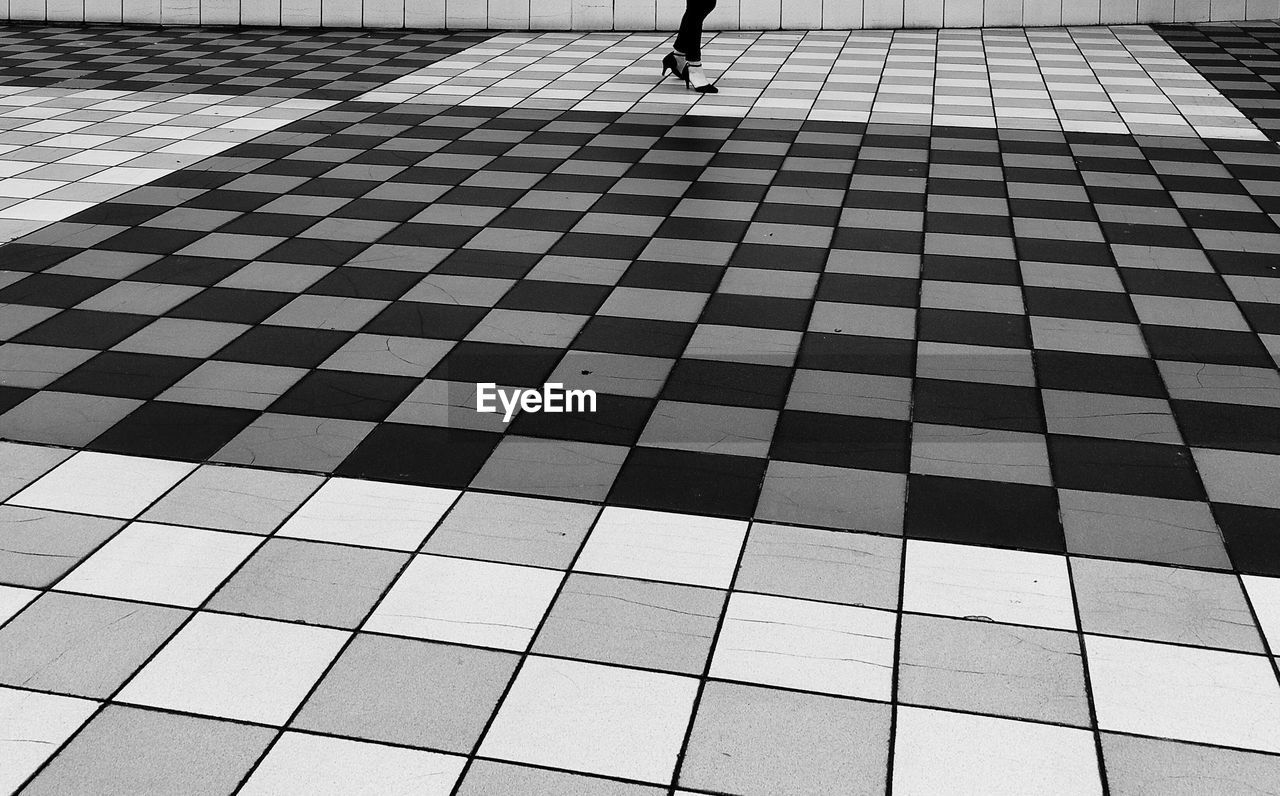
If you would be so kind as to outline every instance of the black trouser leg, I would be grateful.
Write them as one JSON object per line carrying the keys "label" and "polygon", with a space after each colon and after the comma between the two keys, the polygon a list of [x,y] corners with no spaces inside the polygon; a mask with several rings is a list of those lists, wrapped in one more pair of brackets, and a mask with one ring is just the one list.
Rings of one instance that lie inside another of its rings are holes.
{"label": "black trouser leg", "polygon": [[686,0],[686,11],[683,17],[674,48],[685,55],[689,61],[696,63],[701,62],[701,44],[703,32],[703,22],[716,6],[716,0]]}

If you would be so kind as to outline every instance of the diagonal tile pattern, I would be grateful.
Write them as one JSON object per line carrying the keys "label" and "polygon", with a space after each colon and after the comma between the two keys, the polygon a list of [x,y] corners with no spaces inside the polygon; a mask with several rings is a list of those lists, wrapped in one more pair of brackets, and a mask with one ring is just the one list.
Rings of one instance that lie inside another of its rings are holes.
{"label": "diagonal tile pattern", "polygon": [[332,101],[210,94],[183,94],[59,88],[32,88],[10,84],[0,85],[0,194],[0,239],[8,241],[92,207],[166,175],[332,105]]}
{"label": "diagonal tile pattern", "polygon": [[[660,38],[643,34],[463,34],[11,28],[0,39],[0,189],[11,204],[64,203],[0,251],[0,785],[26,793],[137,791],[277,793],[308,777],[335,791],[626,794],[1131,792],[1273,787],[1280,776],[1280,556],[1279,317],[1280,153],[1266,135],[1266,97],[1247,104],[1204,63],[1245,56],[1217,27],[1163,30],[1190,62],[1148,27],[720,35],[708,47],[723,69],[722,94],[700,98],[653,74]],[[599,392],[593,414],[477,413],[476,383],[532,388],[549,381]]]}
{"label": "diagonal tile pattern", "polygon": [[333,100],[345,100],[484,40],[491,34],[479,32],[453,34],[397,31],[320,31],[265,29],[210,29],[95,26],[74,28],[9,26],[0,32],[0,85],[120,91],[163,91],[176,94],[207,93]]}
{"label": "diagonal tile pattern", "polygon": [[695,115],[890,123],[1258,139],[1259,131],[1147,26],[1075,29],[726,33],[716,36],[706,47],[722,70],[725,87],[718,95],[702,97],[654,83],[652,68],[667,40],[655,34],[502,34],[481,45],[394,80],[362,96],[367,101],[464,106],[622,112],[690,113]]}
{"label": "diagonal tile pattern", "polygon": [[1280,26],[1273,22],[1236,25],[1220,24],[1196,26],[1159,26],[1159,32],[1184,59],[1258,126],[1275,140],[1280,136],[1280,109],[1275,90],[1277,70],[1280,65]]}
{"label": "diagonal tile pattern", "polygon": [[[519,498],[520,515],[538,518],[518,545],[455,546],[469,535],[487,536],[491,526],[476,527],[477,510],[501,518],[510,496],[402,485],[386,507],[435,506],[399,520],[405,545],[376,535],[326,542],[300,538],[293,517],[333,516],[336,494],[361,483],[297,475],[273,493],[275,521],[228,523],[208,507],[240,500],[243,485],[270,472],[209,464],[176,476],[169,462],[80,452],[63,462],[14,476],[19,492],[0,507],[1,573],[59,549],[70,573],[3,590],[17,615],[0,627],[0,723],[7,738],[44,738],[41,750],[16,748],[0,762],[0,781],[14,786],[35,772],[26,792],[126,788],[139,777],[242,793],[276,792],[305,768],[323,772],[324,785],[343,791],[357,771],[399,793],[389,768],[416,773],[413,792],[460,793],[572,787],[661,794],[674,784],[688,793],[815,793],[837,785],[851,793],[928,792],[960,779],[970,791],[1014,792],[1032,780],[1044,792],[1100,793],[1154,780],[1137,768],[1176,757],[1197,783],[1271,782],[1280,766],[1280,687],[1273,657],[1280,578],[1112,561],[1092,555],[1024,552],[848,531],[632,510],[543,498]],[[89,488],[120,483],[119,505],[151,504],[140,521],[95,519],[63,484],[69,477]],[[6,442],[14,459],[48,449]],[[102,533],[69,545],[92,522]],[[351,527],[371,521],[366,512],[349,511]],[[38,515],[43,535],[25,530]]]}

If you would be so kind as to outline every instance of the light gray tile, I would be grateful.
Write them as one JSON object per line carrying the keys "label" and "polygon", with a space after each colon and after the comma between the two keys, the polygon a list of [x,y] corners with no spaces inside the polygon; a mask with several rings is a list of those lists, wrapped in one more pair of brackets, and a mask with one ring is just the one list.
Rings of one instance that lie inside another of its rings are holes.
{"label": "light gray tile", "polygon": [[1127,562],[1072,558],[1071,565],[1082,631],[1158,641],[1216,647],[1251,652],[1263,652],[1261,639],[1236,575]]}
{"label": "light gray tile", "polygon": [[350,644],[303,707],[292,726],[371,740],[410,745],[469,754],[487,723],[514,672],[518,655],[405,639],[360,635]]}
{"label": "light gray tile", "polygon": [[39,588],[47,587],[77,564],[123,525],[122,521],[11,506],[0,506],[0,583]]}
{"label": "light gray tile", "polygon": [[704,670],[725,598],[724,592],[708,589],[574,573],[569,578],[551,609],[533,647],[535,653],[698,675]]}
{"label": "light gray tile", "polygon": [[205,465],[199,468],[167,494],[141,517],[149,521],[262,534],[270,533],[323,482],[321,477],[299,473],[286,473],[246,468]]}
{"label": "light gray tile", "polygon": [[903,617],[899,657],[899,700],[910,704],[1061,723],[1087,727],[1090,721],[1079,642],[1075,633],[929,616],[907,615]]}
{"label": "light gray tile", "polygon": [[264,413],[215,454],[211,460],[221,463],[251,465],[318,472],[332,472],[376,426],[372,422]]}
{"label": "light gray tile", "polygon": [[407,560],[408,554],[273,537],[256,551],[210,600],[209,609],[266,618],[354,629],[365,617]]}
{"label": "light gray tile", "polygon": [[1215,568],[1231,568],[1222,537],[1207,504],[1201,502],[1059,489],[1058,493],[1067,548],[1072,553],[1143,561]]}
{"label": "light gray tile", "polygon": [[735,589],[806,599],[883,608],[897,608],[903,542],[893,538],[857,533],[777,525],[756,522],[752,525],[735,584]]}
{"label": "light gray tile", "polygon": [[755,514],[756,519],[825,527],[893,534],[902,534],[905,506],[906,476],[901,474],[849,469],[783,461],[770,461]]}
{"label": "light gray tile", "polygon": [[505,436],[470,485],[476,488],[597,501],[605,499],[629,450],[625,447],[591,443]]}
{"label": "light gray tile", "polygon": [[276,735],[273,729],[113,705],[94,718],[23,792],[34,795],[88,793],[125,796],[143,789],[151,793],[181,793],[185,796],[221,796],[232,791]]}
{"label": "light gray tile", "polygon": [[534,768],[488,760],[475,760],[458,791],[458,796],[507,796],[516,793],[526,796],[663,796],[668,792],[664,789],[545,769]]}
{"label": "light gray tile", "polygon": [[0,437],[14,440],[83,447],[126,416],[142,404],[140,400],[42,390],[0,416]]}
{"label": "light gray tile", "polygon": [[1275,795],[1280,792],[1280,757],[1188,743],[1102,732],[1101,737],[1104,762],[1110,793],[1115,796],[1199,796],[1206,793]]}
{"label": "light gray tile", "polygon": [[554,500],[478,492],[465,493],[423,545],[423,552],[509,563],[567,569],[598,513],[597,506]]}
{"label": "light gray tile", "polygon": [[113,692],[175,631],[188,614],[183,610],[84,596],[50,592],[42,596],[0,630],[0,648],[6,652],[0,659],[0,683],[53,691],[70,695],[104,698]]}
{"label": "light gray tile", "polygon": [[711,682],[705,688],[677,782],[680,786],[755,796],[773,796],[832,793],[868,796],[884,792],[887,776],[890,710],[888,705],[717,682]]}

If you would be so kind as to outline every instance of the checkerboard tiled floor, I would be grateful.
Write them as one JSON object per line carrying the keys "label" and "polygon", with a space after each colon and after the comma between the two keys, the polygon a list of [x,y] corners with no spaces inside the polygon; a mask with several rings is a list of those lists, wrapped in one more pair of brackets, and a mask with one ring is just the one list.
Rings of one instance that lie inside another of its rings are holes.
{"label": "checkerboard tiled floor", "polygon": [[[0,248],[0,792],[241,793],[677,794],[1274,792],[1280,779],[1280,371],[1280,150],[1240,111],[1149,28],[721,36],[707,53],[723,59],[722,95],[697,99],[672,81],[654,86],[659,37],[638,35],[387,36],[9,29],[0,72],[11,160],[0,186],[85,204]],[[477,414],[475,383],[528,387],[550,381],[600,392],[595,415]],[[257,113],[272,121],[238,139],[211,132]],[[168,150],[191,161],[152,160],[166,147],[209,139],[219,151]],[[328,48],[325,78],[289,78],[318,67],[303,58]],[[28,129],[49,119],[104,128]],[[24,40],[46,71],[21,66]]]}
{"label": "checkerboard tiled floor", "polygon": [[1263,23],[1202,25],[1161,26],[1161,33],[1171,46],[1212,83],[1227,98],[1275,140],[1280,140],[1280,102],[1276,93],[1276,84],[1280,76],[1280,23]]}
{"label": "checkerboard tiled floor", "polygon": [[[882,793],[891,777],[895,793],[1102,793],[1165,792],[1227,792],[1218,786],[1269,788],[1280,779],[1280,690],[1270,652],[1280,643],[1280,579],[1216,569],[989,547],[892,535],[596,505],[581,502],[5,444],[0,513],[0,649],[1,786],[16,786],[70,738],[24,793],[187,792],[336,793],[518,793],[697,793]],[[1175,527],[1171,517],[1141,523],[1149,535]]]}

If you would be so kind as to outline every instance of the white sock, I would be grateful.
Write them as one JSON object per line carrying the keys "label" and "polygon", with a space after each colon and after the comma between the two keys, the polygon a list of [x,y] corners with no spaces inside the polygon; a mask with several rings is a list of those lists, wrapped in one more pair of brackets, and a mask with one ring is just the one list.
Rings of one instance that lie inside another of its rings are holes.
{"label": "white sock", "polygon": [[679,51],[673,50],[672,54],[675,56],[677,64],[678,70],[682,72],[688,61],[687,56]]}
{"label": "white sock", "polygon": [[701,64],[689,63],[687,73],[690,84],[695,87],[699,87],[709,85],[710,81],[703,70]]}

